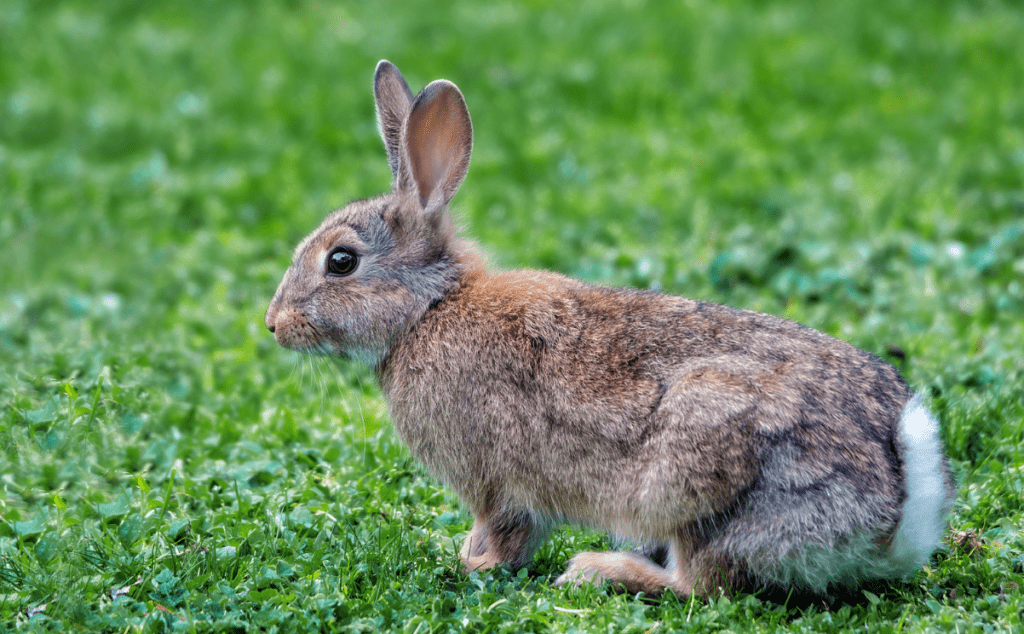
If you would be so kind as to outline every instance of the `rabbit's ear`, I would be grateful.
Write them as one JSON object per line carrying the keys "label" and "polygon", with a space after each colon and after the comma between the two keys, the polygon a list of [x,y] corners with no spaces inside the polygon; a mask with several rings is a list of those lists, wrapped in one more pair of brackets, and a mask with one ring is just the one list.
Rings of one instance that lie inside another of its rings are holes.
{"label": "rabbit's ear", "polygon": [[429,84],[415,99],[404,128],[403,160],[398,178],[398,190],[414,195],[428,216],[445,207],[458,190],[468,170],[472,146],[472,126],[470,116],[462,94],[454,84],[446,80],[438,80]]}
{"label": "rabbit's ear", "polygon": [[392,174],[397,178],[398,174],[402,126],[410,110],[414,96],[400,72],[393,64],[386,60],[382,60],[378,63],[374,76],[374,93],[380,133],[385,145]]}

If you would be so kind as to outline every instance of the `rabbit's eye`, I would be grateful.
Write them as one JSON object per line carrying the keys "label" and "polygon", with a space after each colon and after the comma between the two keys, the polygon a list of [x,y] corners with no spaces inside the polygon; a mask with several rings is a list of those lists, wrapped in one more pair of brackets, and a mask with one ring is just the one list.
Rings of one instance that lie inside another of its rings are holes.
{"label": "rabbit's eye", "polygon": [[355,270],[358,263],[357,255],[351,250],[347,248],[338,248],[331,252],[327,258],[327,272],[334,275],[343,276],[349,275]]}

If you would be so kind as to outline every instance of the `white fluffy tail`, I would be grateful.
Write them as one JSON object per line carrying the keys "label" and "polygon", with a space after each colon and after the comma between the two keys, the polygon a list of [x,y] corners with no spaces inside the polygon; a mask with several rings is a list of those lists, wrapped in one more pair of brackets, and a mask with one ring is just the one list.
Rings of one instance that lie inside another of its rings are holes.
{"label": "white fluffy tail", "polygon": [[896,575],[910,575],[928,563],[932,554],[938,547],[945,533],[947,519],[952,503],[952,493],[949,489],[947,471],[943,464],[944,457],[938,435],[937,421],[924,406],[920,395],[915,395],[906,405],[901,420],[901,438],[905,452],[903,456],[907,497],[903,505],[902,516],[892,541],[888,555]]}

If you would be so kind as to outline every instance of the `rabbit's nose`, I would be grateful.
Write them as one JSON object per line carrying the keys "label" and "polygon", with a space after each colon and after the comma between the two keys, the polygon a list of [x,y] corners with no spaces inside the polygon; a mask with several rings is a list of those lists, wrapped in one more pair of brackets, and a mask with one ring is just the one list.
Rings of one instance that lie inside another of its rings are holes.
{"label": "rabbit's nose", "polygon": [[265,317],[265,324],[267,328],[271,333],[275,333],[276,327],[274,316],[269,309]]}

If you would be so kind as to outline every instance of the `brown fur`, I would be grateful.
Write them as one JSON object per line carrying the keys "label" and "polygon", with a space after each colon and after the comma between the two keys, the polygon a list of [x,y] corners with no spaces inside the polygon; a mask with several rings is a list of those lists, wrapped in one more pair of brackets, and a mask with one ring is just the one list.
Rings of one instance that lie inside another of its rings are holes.
{"label": "brown fur", "polygon": [[[357,355],[372,364],[386,397],[394,427],[416,458],[455,492],[477,518],[460,554],[466,571],[503,564],[526,565],[554,522],[575,522],[669,549],[664,568],[635,552],[577,554],[558,583],[608,580],[633,592],[657,593],[667,587],[684,596],[769,578],[773,566],[813,549],[825,551],[865,534],[883,550],[899,521],[905,490],[898,424],[912,392],[893,368],[869,354],[804,326],[776,317],[656,293],[597,287],[543,271],[489,271],[471,246],[457,239],[446,208],[468,169],[472,130],[461,93],[449,82],[433,82],[415,100],[395,67],[382,61],[374,80],[378,111],[395,183],[395,191],[373,200],[357,202],[332,215],[300,247],[267,313],[267,325],[285,347],[340,356]],[[326,275],[324,258],[339,245],[360,255],[360,267],[348,277]]]}

